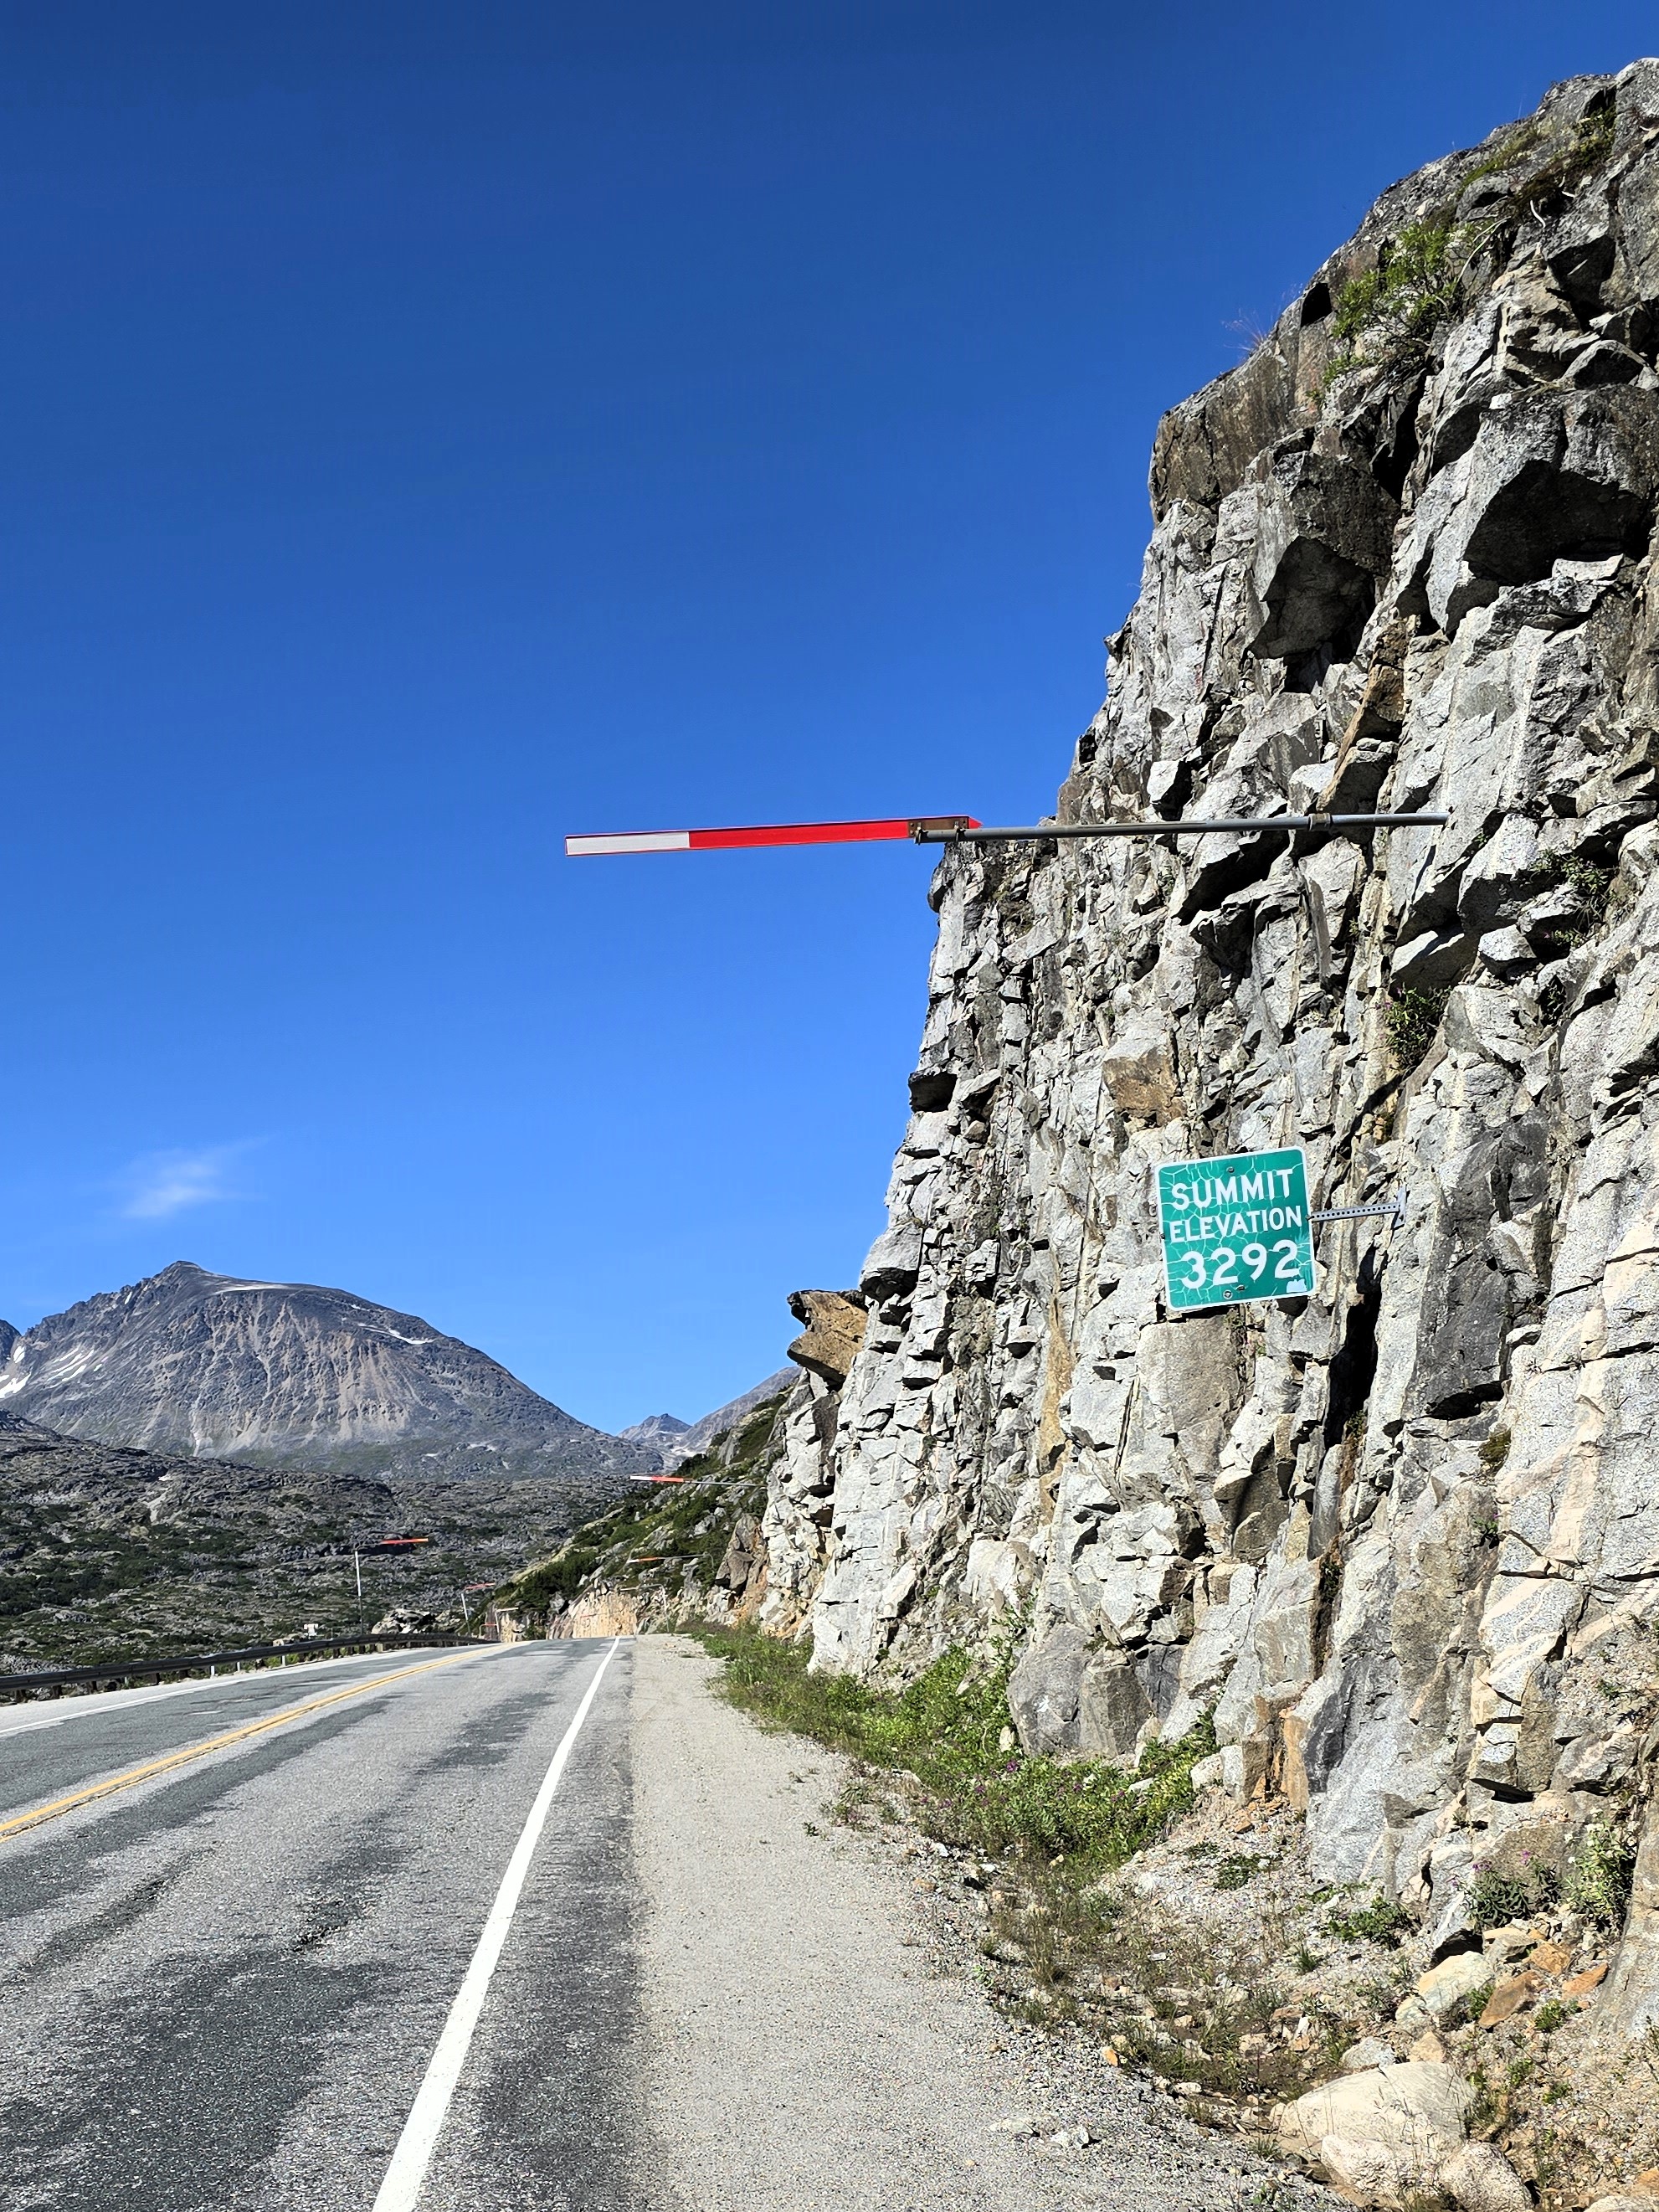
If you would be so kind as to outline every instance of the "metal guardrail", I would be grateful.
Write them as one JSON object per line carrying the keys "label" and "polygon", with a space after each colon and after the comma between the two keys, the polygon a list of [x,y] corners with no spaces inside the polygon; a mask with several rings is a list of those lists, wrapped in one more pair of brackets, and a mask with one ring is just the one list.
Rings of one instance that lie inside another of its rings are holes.
{"label": "metal guardrail", "polygon": [[85,1667],[0,1674],[0,1694],[13,1702],[42,1690],[61,1691],[64,1686],[197,1673],[249,1662],[385,1649],[433,1648],[476,1645],[483,1649],[490,1639],[462,1634],[418,1632],[408,1633],[362,1632],[344,1638],[319,1638],[200,1654],[179,1654],[152,1658],[113,1661]]}

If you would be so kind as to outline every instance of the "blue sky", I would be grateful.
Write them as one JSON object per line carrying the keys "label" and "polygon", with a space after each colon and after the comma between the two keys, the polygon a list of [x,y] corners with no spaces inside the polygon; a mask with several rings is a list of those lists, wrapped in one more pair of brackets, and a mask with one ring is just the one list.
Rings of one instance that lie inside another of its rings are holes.
{"label": "blue sky", "polygon": [[12,0],[0,15],[5,384],[0,412],[9,1068],[0,1159],[0,1312],[17,1324],[185,1256],[227,1272],[338,1284],[428,1316],[602,1426],[666,1407],[693,1417],[779,1364],[791,1287],[848,1282],[875,1231],[924,1005],[928,859],[907,847],[566,863],[564,831],[939,810],[1020,821],[1044,811],[1102,690],[1100,641],[1130,604],[1148,528],[1144,477],[1158,413],[1232,362],[1393,179],[1530,108],[1551,81],[1659,47],[1648,8],[1404,2],[1381,16],[1312,6],[802,5],[234,6]]}

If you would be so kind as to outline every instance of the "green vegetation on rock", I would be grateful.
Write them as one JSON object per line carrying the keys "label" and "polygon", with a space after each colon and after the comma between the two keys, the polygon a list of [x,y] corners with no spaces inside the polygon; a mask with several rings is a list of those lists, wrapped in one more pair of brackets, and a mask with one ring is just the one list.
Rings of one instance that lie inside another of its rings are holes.
{"label": "green vegetation on rock", "polygon": [[1601,1818],[1591,1820],[1578,1838],[1570,1858],[1562,1893],[1564,1902],[1591,1924],[1610,1931],[1622,1925],[1629,1903],[1633,1882],[1635,1850],[1632,1839]]}
{"label": "green vegetation on rock", "polygon": [[1391,1053],[1401,1073],[1408,1073],[1422,1061],[1435,1040],[1449,994],[1446,989],[1430,990],[1408,987],[1391,992],[1386,1003],[1385,1024]]}
{"label": "green vegetation on rock", "polygon": [[622,1589],[646,1601],[659,1601],[662,1611],[676,1619],[702,1608],[744,1516],[757,1520],[765,1509],[767,1470],[785,1393],[757,1407],[735,1430],[724,1434],[678,1470],[679,1482],[640,1492],[575,1528],[559,1552],[526,1570],[495,1593],[496,1607],[536,1616],[562,1609],[590,1589]]}
{"label": "green vegetation on rock", "polygon": [[1325,1923],[1328,1933],[1344,1942],[1366,1941],[1390,1949],[1398,1948],[1403,1934],[1413,1926],[1409,1916],[1398,1904],[1379,1891],[1370,1904],[1348,1912],[1337,1912],[1328,1916]]}
{"label": "green vegetation on rock", "polygon": [[[1327,385],[1351,370],[1420,362],[1426,357],[1434,330],[1456,311],[1463,282],[1475,261],[1528,210],[1538,210],[1571,193],[1605,161],[1613,147],[1617,119],[1611,103],[1583,117],[1571,131],[1472,221],[1459,222],[1449,213],[1409,222],[1382,245],[1376,267],[1357,274],[1339,289],[1333,302],[1332,330],[1338,346],[1326,373]],[[1511,136],[1466,174],[1463,191],[1486,179],[1510,175],[1545,142],[1534,124]]]}
{"label": "green vegetation on rock", "polygon": [[1498,1927],[1524,1917],[1534,1908],[1534,1885],[1517,1877],[1483,1866],[1478,1867],[1468,1892],[1468,1910],[1471,1921],[1479,1928]]}
{"label": "green vegetation on rock", "polygon": [[1024,1754],[1014,1745],[1007,1698],[1008,1654],[988,1670],[978,1669],[963,1650],[947,1651],[905,1689],[884,1691],[845,1675],[811,1673],[806,1649],[754,1632],[704,1628],[696,1632],[710,1652],[726,1663],[726,1692],[742,1710],[818,1741],[874,1768],[908,1778],[915,1801],[912,1809],[924,1830],[943,1842],[996,1853],[1021,1844],[1081,1860],[1100,1872],[1123,1863],[1194,1803],[1191,1768],[1216,1747],[1207,1721],[1174,1745],[1149,1745],[1133,1771],[1094,1759],[1061,1760]]}
{"label": "green vegetation on rock", "polygon": [[1341,288],[1334,302],[1333,330],[1344,351],[1334,367],[1373,366],[1419,350],[1434,325],[1451,313],[1468,261],[1480,243],[1480,233],[1447,222],[1417,222],[1407,225],[1386,246],[1376,268],[1355,276]]}

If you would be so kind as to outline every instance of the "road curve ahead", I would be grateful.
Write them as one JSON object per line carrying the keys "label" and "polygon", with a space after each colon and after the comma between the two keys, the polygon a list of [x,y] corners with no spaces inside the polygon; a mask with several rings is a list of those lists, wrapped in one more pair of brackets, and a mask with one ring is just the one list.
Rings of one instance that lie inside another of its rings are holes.
{"label": "road curve ahead", "polygon": [[[627,1720],[630,1647],[556,1643],[450,1654],[422,1652],[228,1678],[178,1691],[0,1709],[0,2204],[15,2212],[670,2212],[643,2112]],[[91,1802],[74,1802],[93,1785],[138,1775]],[[233,1740],[185,1763],[162,1764],[222,1736]],[[68,1801],[67,1808],[21,1828],[21,1815]],[[545,1785],[562,1745],[566,1761],[550,1797]]]}

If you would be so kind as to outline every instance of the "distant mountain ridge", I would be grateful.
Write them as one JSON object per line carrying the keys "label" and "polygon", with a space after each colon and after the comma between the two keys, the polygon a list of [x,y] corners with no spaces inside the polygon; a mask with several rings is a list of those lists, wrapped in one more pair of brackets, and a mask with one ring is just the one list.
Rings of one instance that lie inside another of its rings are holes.
{"label": "distant mountain ridge", "polygon": [[690,1424],[668,1413],[653,1415],[620,1431],[621,1437],[656,1451],[665,1469],[675,1468],[708,1447],[717,1436],[736,1426],[762,1403],[793,1387],[799,1378],[799,1369],[787,1365],[732,1401]]}
{"label": "distant mountain ridge", "polygon": [[653,1446],[667,1445],[688,1431],[691,1424],[672,1414],[665,1413],[651,1416],[618,1432],[623,1438]]}
{"label": "distant mountain ridge", "polygon": [[532,1390],[492,1358],[420,1319],[335,1288],[222,1276],[181,1261],[136,1284],[93,1297],[21,1332],[0,1322],[0,1407],[66,1436],[144,1449],[343,1474],[422,1480],[623,1476],[658,1466],[652,1445],[591,1429]]}

